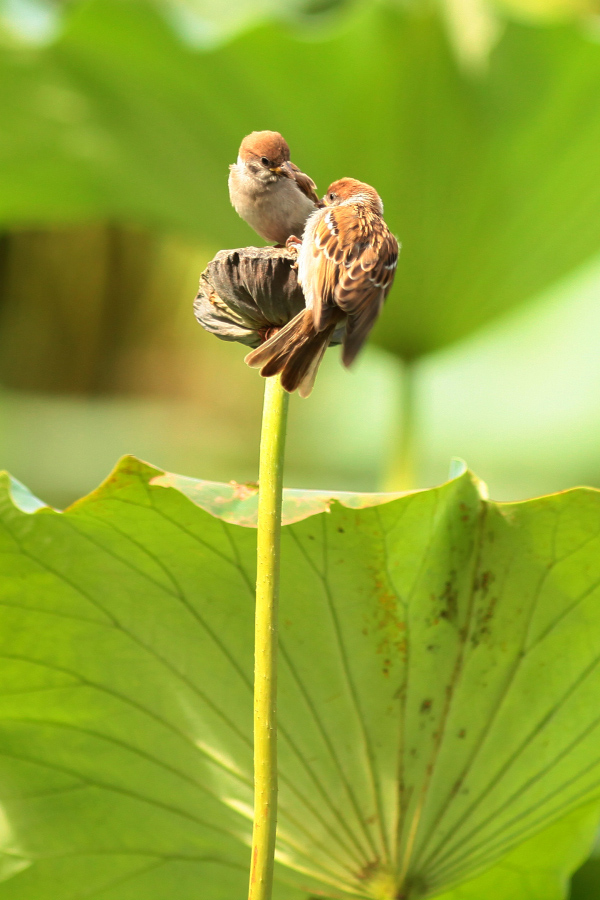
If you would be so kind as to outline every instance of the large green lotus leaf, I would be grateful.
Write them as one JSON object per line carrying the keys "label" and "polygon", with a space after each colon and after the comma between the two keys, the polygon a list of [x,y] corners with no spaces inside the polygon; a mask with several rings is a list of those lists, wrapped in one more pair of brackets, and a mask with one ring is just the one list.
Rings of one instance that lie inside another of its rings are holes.
{"label": "large green lotus leaf", "polygon": [[[280,680],[280,798],[277,876],[281,900],[306,895],[381,899],[431,897],[477,876],[534,835],[600,796],[600,719],[596,704],[600,682],[600,492],[582,489],[514,505],[487,502],[476,479],[465,472],[441,487],[367,507],[359,496],[283,527]],[[199,884],[208,900],[224,900],[243,891],[251,830],[253,602],[255,531],[212,516],[171,484],[166,473],[128,458],[97,491],[62,513],[43,507],[19,485],[14,500],[6,479],[1,500],[1,787],[5,880],[0,883],[1,900],[70,900],[91,895],[111,900],[197,896]],[[214,485],[199,483],[195,500],[215,503]],[[556,850],[556,870],[564,866],[567,847]]]}
{"label": "large green lotus leaf", "polygon": [[[570,876],[589,856],[598,830],[599,806],[595,801],[572,813],[523,843],[485,873],[445,894],[438,896],[435,900],[563,900],[567,896],[572,900],[585,900],[567,889]],[[594,900],[598,891],[585,899]]]}
{"label": "large green lotus leaf", "polygon": [[[258,506],[258,483],[239,484],[234,482],[224,484],[217,482],[203,481],[170,473],[166,473],[153,479],[153,484],[175,487],[199,506],[224,521],[248,527],[256,527]],[[339,491],[284,489],[282,512],[282,523],[292,524],[317,513],[329,511],[333,502],[337,501],[348,508],[361,508],[375,506],[404,495],[401,493],[378,492],[372,493],[355,493]]]}
{"label": "large green lotus leaf", "polygon": [[440,21],[430,13],[404,11],[395,5],[359,4],[338,28],[308,35],[271,23],[209,52],[194,51],[180,42],[155,8],[142,0],[93,0],[74,7],[60,41],[43,50],[4,49],[0,57],[0,219],[6,223],[101,216],[140,221],[201,238],[212,246],[233,246],[257,240],[230,208],[226,186],[227,164],[234,161],[241,136],[253,128],[273,127],[286,133],[296,161],[314,176],[322,191],[334,178],[350,174],[376,185],[385,201],[387,219],[404,244],[396,283],[377,334],[381,344],[406,358],[431,351],[466,334],[502,311],[532,296],[588,258],[600,248],[600,108],[600,46],[575,28],[509,25],[491,57],[487,73],[476,79],[459,68]]}

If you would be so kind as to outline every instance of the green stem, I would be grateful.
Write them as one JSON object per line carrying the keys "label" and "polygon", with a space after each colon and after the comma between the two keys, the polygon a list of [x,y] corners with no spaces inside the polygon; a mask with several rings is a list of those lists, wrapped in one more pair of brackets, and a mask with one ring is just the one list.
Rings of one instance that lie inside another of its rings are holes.
{"label": "green stem", "polygon": [[281,512],[286,421],[289,396],[281,387],[279,376],[266,378],[260,450],[257,546],[257,575],[255,621],[254,740],[254,820],[249,891],[249,900],[271,900],[277,817],[277,658]]}
{"label": "green stem", "polygon": [[416,444],[415,431],[416,409],[416,388],[415,363],[407,362],[402,373],[401,386],[401,399],[402,409],[400,434],[394,441],[391,459],[384,478],[384,489],[390,491],[398,491],[411,490],[416,487]]}

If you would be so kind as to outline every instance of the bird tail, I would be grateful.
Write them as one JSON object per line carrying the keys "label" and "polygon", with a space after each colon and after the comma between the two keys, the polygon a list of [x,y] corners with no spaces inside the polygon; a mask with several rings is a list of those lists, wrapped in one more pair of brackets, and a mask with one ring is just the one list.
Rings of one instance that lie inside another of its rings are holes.
{"label": "bird tail", "polygon": [[260,368],[260,374],[264,377],[280,374],[282,387],[290,393],[297,389],[301,397],[306,398],[311,393],[319,366],[337,325],[340,317],[336,316],[319,332],[314,327],[312,309],[304,309],[272,337],[245,357],[245,362],[252,367]]}
{"label": "bird tail", "polygon": [[380,313],[383,305],[383,298],[378,302],[372,302],[358,313],[353,315],[349,315],[343,341],[342,356],[342,362],[346,367],[350,367],[364,344]]}

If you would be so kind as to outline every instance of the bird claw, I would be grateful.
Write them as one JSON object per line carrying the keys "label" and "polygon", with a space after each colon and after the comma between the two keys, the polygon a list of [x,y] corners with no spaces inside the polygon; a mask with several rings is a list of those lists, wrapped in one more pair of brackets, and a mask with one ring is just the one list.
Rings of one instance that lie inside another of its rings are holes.
{"label": "bird claw", "polygon": [[287,239],[285,247],[288,252],[295,260],[292,264],[291,268],[297,270],[298,268],[298,264],[297,260],[300,247],[302,243],[301,239],[293,235]]}
{"label": "bird claw", "polygon": [[281,326],[265,325],[263,328],[259,329],[259,335],[261,340],[261,344],[266,342],[277,333],[281,328]]}
{"label": "bird claw", "polygon": [[288,251],[291,255],[297,256],[301,245],[303,241],[295,235],[291,235],[287,240],[285,246]]}

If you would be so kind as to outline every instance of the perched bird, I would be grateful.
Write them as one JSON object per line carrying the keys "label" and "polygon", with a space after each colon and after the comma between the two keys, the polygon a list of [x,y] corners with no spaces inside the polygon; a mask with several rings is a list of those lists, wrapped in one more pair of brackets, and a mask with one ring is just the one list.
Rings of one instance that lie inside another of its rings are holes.
{"label": "perched bird", "polygon": [[317,195],[315,182],[290,161],[290,149],[281,134],[271,131],[258,131],[246,136],[240,146],[237,162],[230,166],[229,191],[232,204],[240,216],[264,239],[283,246],[290,236],[302,237],[307,218],[321,205]]}
{"label": "perched bird", "polygon": [[319,365],[336,329],[344,327],[342,357],[343,365],[350,366],[364,343],[380,312],[393,283],[400,246],[383,219],[383,204],[376,191],[368,185],[351,178],[343,178],[331,184],[324,199],[324,208],[314,212],[308,220],[302,241],[291,239],[286,246],[298,249],[298,279],[305,296],[306,308],[264,343],[245,357],[247,364],[261,369],[261,375],[266,377],[281,373],[281,385],[289,392],[299,389],[299,395],[306,398],[311,392]]}

